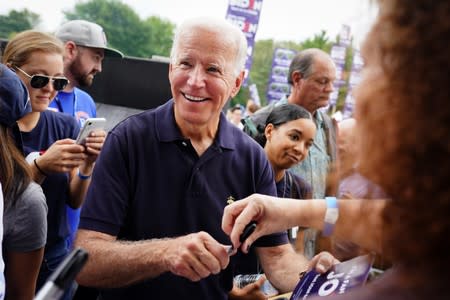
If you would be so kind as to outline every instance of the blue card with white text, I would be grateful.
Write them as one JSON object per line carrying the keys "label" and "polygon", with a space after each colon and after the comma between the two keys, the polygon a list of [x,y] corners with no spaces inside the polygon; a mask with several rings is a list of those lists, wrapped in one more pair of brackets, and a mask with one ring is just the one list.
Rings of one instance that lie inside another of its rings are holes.
{"label": "blue card with white text", "polygon": [[368,278],[369,272],[373,263],[373,258],[369,255],[363,255],[335,265],[327,272],[323,274],[318,273],[313,270],[310,271],[303,276],[295,288],[291,296],[290,300],[303,300],[314,296],[325,297],[334,294],[343,294],[350,289],[364,284]]}

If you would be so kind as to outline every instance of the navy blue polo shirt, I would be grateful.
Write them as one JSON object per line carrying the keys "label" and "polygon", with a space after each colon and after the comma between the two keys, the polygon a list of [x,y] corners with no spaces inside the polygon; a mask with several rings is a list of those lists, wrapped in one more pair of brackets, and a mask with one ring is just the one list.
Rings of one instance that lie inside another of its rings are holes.
{"label": "navy blue polo shirt", "polygon": [[[70,116],[47,110],[40,113],[40,117],[36,126],[30,132],[21,132],[25,157],[33,152],[42,152],[46,150],[57,141],[68,138],[72,139],[76,139],[79,131],[79,126],[74,118]],[[54,173],[47,176],[41,185],[45,195],[48,208],[47,220],[48,224],[48,229],[46,247],[46,251],[53,246],[64,241],[69,234],[69,228],[67,222],[65,210],[65,205],[69,199],[69,173]]]}
{"label": "navy blue polo shirt", "polygon": [[[182,136],[175,122],[172,99],[165,104],[155,109],[130,117],[115,127],[109,134],[96,164],[92,180],[81,215],[80,228],[106,233],[124,240],[139,240],[156,238],[175,237],[205,230],[220,243],[229,244],[229,238],[221,229],[223,210],[229,198],[240,199],[254,193],[277,195],[271,167],[262,148],[238,128],[226,121],[225,116],[221,115],[218,133],[212,145],[199,157],[189,141]],[[205,299],[227,299],[227,293],[232,285],[233,270],[228,270],[218,275],[210,276],[198,282],[193,282],[168,272],[154,279],[125,288],[102,291],[102,299]],[[271,246],[287,243],[287,237],[284,232],[261,238],[259,246]],[[233,257],[229,269],[235,264]]]}

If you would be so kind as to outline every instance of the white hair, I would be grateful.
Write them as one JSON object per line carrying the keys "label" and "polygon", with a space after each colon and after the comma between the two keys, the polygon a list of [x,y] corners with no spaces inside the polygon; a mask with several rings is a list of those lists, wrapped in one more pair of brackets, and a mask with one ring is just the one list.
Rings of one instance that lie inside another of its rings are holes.
{"label": "white hair", "polygon": [[218,37],[226,35],[233,44],[236,53],[234,67],[234,75],[237,76],[245,67],[247,48],[247,41],[242,31],[237,27],[224,19],[221,19],[209,17],[197,17],[185,21],[180,25],[178,27],[175,33],[170,56],[171,63],[175,63],[178,52],[179,41],[181,36],[188,31],[200,28],[216,33]]}

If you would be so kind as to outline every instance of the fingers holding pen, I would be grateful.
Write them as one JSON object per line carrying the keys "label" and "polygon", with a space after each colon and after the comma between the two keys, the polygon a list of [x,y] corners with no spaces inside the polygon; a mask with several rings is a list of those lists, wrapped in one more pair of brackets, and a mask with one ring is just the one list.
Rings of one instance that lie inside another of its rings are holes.
{"label": "fingers holding pen", "polygon": [[217,274],[229,264],[229,257],[224,247],[205,232],[200,232],[173,239],[170,247],[168,247],[166,254],[165,261],[169,271],[179,276],[185,277],[193,281],[198,281],[213,274]]}

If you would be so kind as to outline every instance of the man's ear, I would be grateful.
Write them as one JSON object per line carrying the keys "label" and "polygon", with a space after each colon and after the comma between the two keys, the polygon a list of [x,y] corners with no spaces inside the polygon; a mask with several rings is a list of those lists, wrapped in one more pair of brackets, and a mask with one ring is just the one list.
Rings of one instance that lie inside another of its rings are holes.
{"label": "man's ear", "polygon": [[245,75],[245,70],[241,71],[239,75],[236,77],[233,88],[232,89],[231,97],[235,97],[239,91],[243,82]]}
{"label": "man's ear", "polygon": [[299,84],[301,80],[302,78],[303,80],[303,74],[299,71],[294,71],[291,76],[292,81],[292,85],[295,86]]}
{"label": "man's ear", "polygon": [[173,67],[172,63],[169,63],[168,78],[170,82],[170,80],[171,76]]}
{"label": "man's ear", "polygon": [[65,53],[64,55],[67,59],[72,60],[77,56],[78,50],[77,46],[73,41],[69,41],[64,44],[65,49]]}

